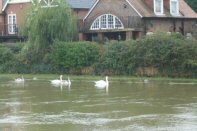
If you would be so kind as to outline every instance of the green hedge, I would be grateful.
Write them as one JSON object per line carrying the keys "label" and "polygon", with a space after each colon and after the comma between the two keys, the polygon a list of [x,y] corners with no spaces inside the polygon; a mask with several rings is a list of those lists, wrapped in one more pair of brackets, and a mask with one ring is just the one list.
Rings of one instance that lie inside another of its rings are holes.
{"label": "green hedge", "polygon": [[32,48],[27,48],[27,46],[23,46],[22,50],[20,52],[21,45],[17,45],[16,47],[12,48],[1,45],[0,48],[0,72],[13,73],[60,73],[83,74],[94,74],[123,75],[131,75],[154,76],[186,77],[197,77],[197,41],[193,39],[186,39],[181,35],[176,33],[171,35],[164,33],[156,33],[158,34],[151,35],[135,41],[112,41],[106,44],[101,44],[90,42],[62,42],[56,41],[49,49],[47,53],[37,52]]}
{"label": "green hedge", "polygon": [[[160,74],[164,75],[173,76],[173,75],[178,76],[191,75],[195,75],[197,68],[195,65],[197,58],[197,42],[194,40],[189,39],[185,39],[181,36],[178,34],[169,35],[164,33],[160,33],[145,38],[137,41],[135,42],[133,50],[133,54],[135,54],[133,57],[133,61],[135,61],[136,66],[141,67],[154,67],[160,70]],[[189,66],[193,68],[188,68]],[[190,61],[191,63],[188,62]],[[190,73],[188,74],[185,73]]]}
{"label": "green hedge", "polygon": [[70,72],[79,74],[81,73],[81,69],[87,67],[92,66],[98,61],[99,57],[99,49],[98,44],[94,43],[86,42],[56,42],[53,47],[51,55],[51,63],[55,69],[56,70],[60,69],[61,71],[64,70],[68,73]]}

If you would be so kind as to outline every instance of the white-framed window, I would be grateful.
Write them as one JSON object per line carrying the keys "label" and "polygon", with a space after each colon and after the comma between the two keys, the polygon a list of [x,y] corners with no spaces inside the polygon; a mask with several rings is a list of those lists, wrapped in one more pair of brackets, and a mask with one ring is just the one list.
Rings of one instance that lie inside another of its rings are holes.
{"label": "white-framed window", "polygon": [[104,14],[100,16],[95,19],[90,28],[90,30],[94,30],[105,29],[124,29],[124,27],[122,23],[119,18],[111,14]]}
{"label": "white-framed window", "polygon": [[179,15],[179,1],[177,0],[170,0],[170,11],[171,15]]}
{"label": "white-framed window", "polygon": [[8,14],[8,33],[11,34],[16,34],[17,30],[16,31],[17,27],[16,16],[16,14]]}
{"label": "white-framed window", "polygon": [[154,13],[157,15],[164,15],[164,7],[163,0],[154,0]]}

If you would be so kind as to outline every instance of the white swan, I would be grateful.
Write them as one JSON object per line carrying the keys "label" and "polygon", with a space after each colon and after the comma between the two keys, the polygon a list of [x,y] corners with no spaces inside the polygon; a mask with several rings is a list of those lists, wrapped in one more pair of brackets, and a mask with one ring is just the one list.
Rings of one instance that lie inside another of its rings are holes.
{"label": "white swan", "polygon": [[33,80],[37,80],[37,77],[33,77]]}
{"label": "white swan", "polygon": [[68,80],[63,80],[63,83],[62,84],[70,86],[71,84],[71,82],[68,76]]}
{"label": "white swan", "polygon": [[148,79],[144,79],[144,83],[149,83],[149,80]]}
{"label": "white swan", "polygon": [[58,84],[62,84],[63,83],[62,78],[64,76],[60,75],[60,79],[51,80],[51,84],[58,85]]}
{"label": "white swan", "polygon": [[109,84],[108,80],[108,76],[106,76],[106,81],[103,80],[95,81],[95,86],[102,89],[103,88],[107,87],[108,89]]}
{"label": "white swan", "polygon": [[23,83],[25,81],[22,75],[22,78],[16,78],[15,81],[17,83]]}

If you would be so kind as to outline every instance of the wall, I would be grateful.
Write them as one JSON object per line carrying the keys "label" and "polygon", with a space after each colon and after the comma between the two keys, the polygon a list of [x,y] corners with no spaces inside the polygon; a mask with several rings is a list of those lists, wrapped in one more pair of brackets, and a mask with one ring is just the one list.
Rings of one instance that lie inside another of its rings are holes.
{"label": "wall", "polygon": [[182,33],[183,30],[185,32],[183,32],[186,36],[186,33],[192,33],[193,31],[193,27],[195,24],[195,20],[187,19],[189,20],[177,19],[154,19],[152,20],[147,20],[147,32],[155,32],[159,31],[166,32],[178,32]]}
{"label": "wall", "polygon": [[170,0],[164,0],[164,7],[165,5],[164,9],[168,9],[169,11],[170,7]]}
{"label": "wall", "polygon": [[89,10],[87,9],[74,9],[74,13],[78,18],[79,19],[83,19],[85,17]]}
{"label": "wall", "polygon": [[0,35],[2,35],[3,27],[3,21],[2,8],[3,8],[2,5],[2,0],[0,0]]}
{"label": "wall", "polygon": [[154,9],[154,0],[144,0],[144,1],[148,7],[150,7],[153,11]]}
{"label": "wall", "polygon": [[[128,26],[128,22],[128,18],[131,16],[137,18],[135,17],[139,17],[138,15],[130,5],[124,0],[100,0],[99,2],[93,10],[89,15],[86,20],[88,26],[87,29],[89,29],[94,20],[99,16],[103,14],[112,14],[118,17],[119,17],[119,18],[122,22],[125,28],[126,27]],[[135,19],[133,22],[137,22],[136,21]],[[129,22],[132,22],[133,21],[130,21]]]}
{"label": "wall", "polygon": [[2,1],[4,0],[0,0],[0,15],[2,12],[3,4]]}
{"label": "wall", "polygon": [[17,23],[19,30],[20,28],[20,26],[24,24],[24,20],[28,9],[30,8],[31,4],[30,2],[26,3],[22,3],[12,4],[8,4],[8,5],[5,11],[6,11],[7,15],[6,16],[6,25],[8,22],[8,14],[16,14]]}

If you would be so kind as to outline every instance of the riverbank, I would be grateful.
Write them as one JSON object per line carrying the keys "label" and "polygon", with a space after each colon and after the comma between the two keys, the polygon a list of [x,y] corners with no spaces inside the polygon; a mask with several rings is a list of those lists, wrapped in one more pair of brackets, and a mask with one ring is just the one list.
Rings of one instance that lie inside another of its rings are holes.
{"label": "riverbank", "polygon": [[[109,80],[112,81],[121,81],[123,82],[128,81],[142,81],[146,79],[152,81],[169,81],[186,82],[193,82],[197,83],[197,79],[193,78],[179,78],[161,77],[144,77],[126,76],[109,76]],[[22,77],[22,75],[25,79],[29,80],[33,80],[33,78],[36,78],[38,80],[46,80],[59,79],[59,75],[61,74],[0,74],[0,78],[1,80],[5,79],[14,80],[15,78]],[[105,79],[105,76],[87,75],[75,75],[63,74],[63,79],[67,79],[67,77],[70,77],[71,80],[87,80],[92,81],[100,79]]]}
{"label": "riverbank", "polygon": [[165,33],[160,33],[148,36],[141,39],[128,41],[111,41],[103,44],[99,43],[83,41],[84,42],[65,42],[55,41],[55,43],[44,51],[39,51],[35,48],[31,47],[32,45],[29,43],[19,43],[15,45],[10,46],[0,45],[0,73],[6,73],[33,74],[50,74],[57,73],[61,74],[84,75],[98,75],[121,76],[130,76],[153,77],[167,77],[190,78],[197,78],[197,40],[193,39],[188,39],[184,38],[181,34],[174,33],[170,35]]}

